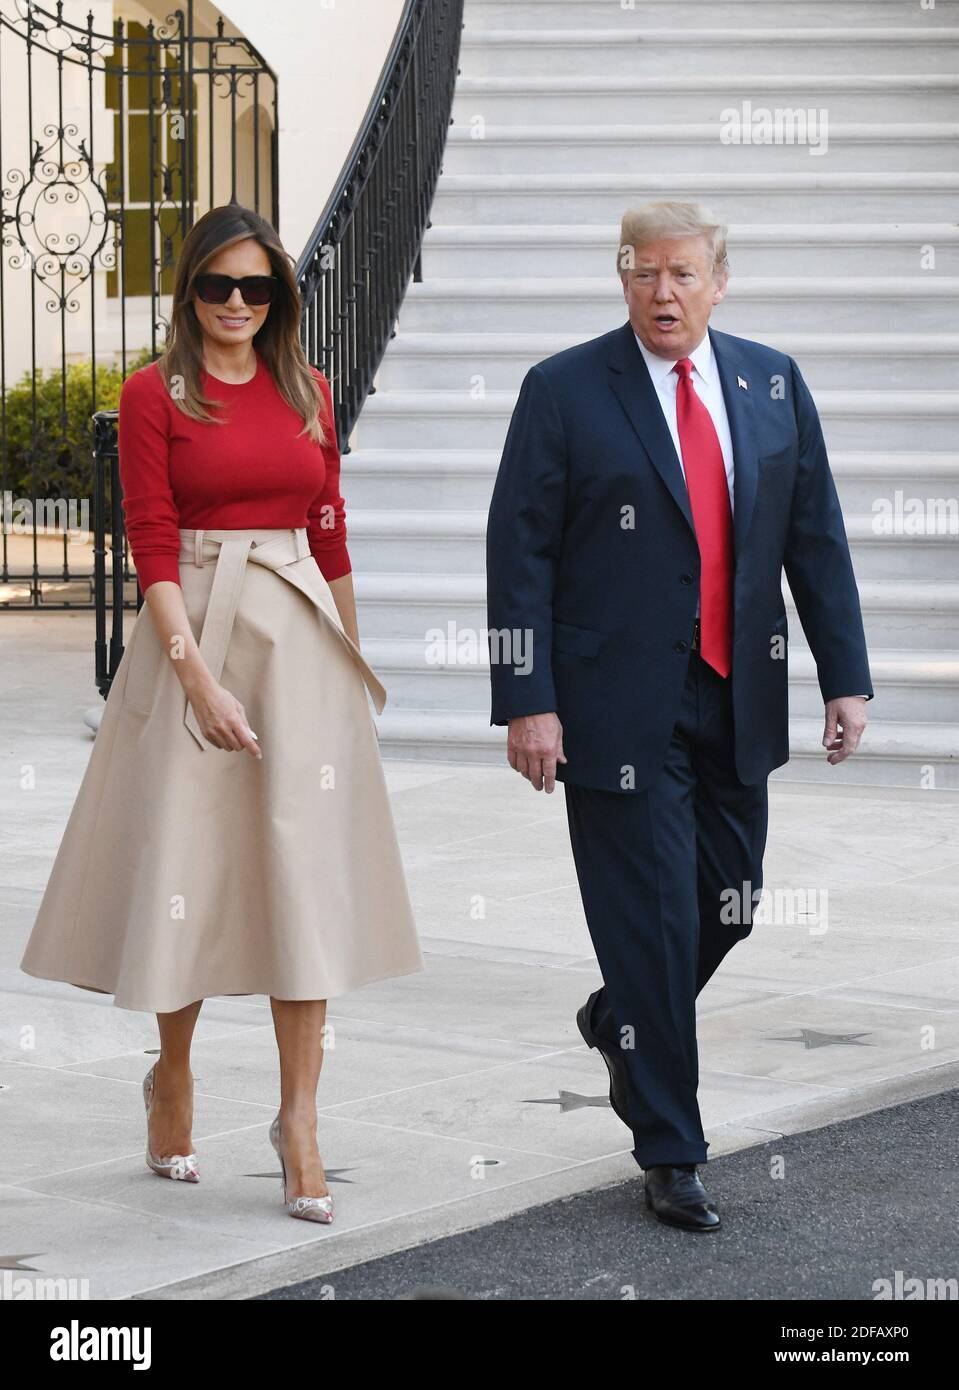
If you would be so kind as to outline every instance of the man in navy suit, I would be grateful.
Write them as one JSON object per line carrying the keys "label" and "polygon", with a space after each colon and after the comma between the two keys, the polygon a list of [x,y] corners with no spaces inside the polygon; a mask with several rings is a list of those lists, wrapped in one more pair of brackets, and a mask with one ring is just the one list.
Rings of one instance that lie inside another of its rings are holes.
{"label": "man in navy suit", "polygon": [[610,1104],[633,1132],[635,1159],[645,1171],[645,1200],[660,1220],[698,1232],[717,1228],[720,1218],[696,1171],[707,1151],[697,1100],[696,996],[734,943],[748,935],[762,884],[769,772],[789,760],[784,571],[816,666],[824,709],[827,762],[837,764],[857,749],[872,692],[859,599],[841,512],[813,399],[793,359],[769,347],[707,328],[710,313],[726,294],[725,228],[697,203],[654,203],[624,216],[618,265],[630,320],[622,327],[536,364],[523,379],[496,481],[486,537],[493,725],[508,725],[507,760],[539,791],[564,783],[571,843],[587,921],[604,982],[577,1013],[581,1034],[602,1055],[610,1074]]}

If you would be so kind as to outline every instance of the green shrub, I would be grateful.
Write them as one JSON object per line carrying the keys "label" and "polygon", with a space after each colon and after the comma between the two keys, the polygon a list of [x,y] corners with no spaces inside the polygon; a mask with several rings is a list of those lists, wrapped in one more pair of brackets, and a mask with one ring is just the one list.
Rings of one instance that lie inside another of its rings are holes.
{"label": "green shrub", "polygon": [[[2,488],[11,490],[14,497],[66,499],[92,496],[93,464],[93,429],[91,419],[94,409],[116,409],[124,377],[117,366],[97,365],[94,375],[92,360],[68,364],[64,373],[59,369],[38,370],[33,376],[28,372],[5,394],[6,448],[2,466]],[[147,347],[128,360],[127,375],[154,360],[151,350]],[[34,383],[36,404],[34,417]]]}

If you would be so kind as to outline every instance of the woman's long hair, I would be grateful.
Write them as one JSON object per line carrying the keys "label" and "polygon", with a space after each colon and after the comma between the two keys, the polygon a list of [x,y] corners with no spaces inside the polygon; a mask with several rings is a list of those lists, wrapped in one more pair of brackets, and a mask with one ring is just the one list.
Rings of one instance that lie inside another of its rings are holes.
{"label": "woman's long hair", "polygon": [[272,225],[255,211],[232,203],[211,209],[196,222],[185,237],[176,264],[172,312],[165,350],[157,362],[160,373],[177,406],[188,416],[205,422],[224,423],[207,409],[224,403],[203,396],[200,377],[203,360],[203,333],[193,307],[196,277],[222,249],[252,237],[265,249],[278,283],[265,320],[253,339],[254,348],[261,353],[281,395],[304,421],[304,431],[321,446],[329,440],[322,416],[324,409],[323,395],[301,345],[299,330],[302,302],[289,257]]}

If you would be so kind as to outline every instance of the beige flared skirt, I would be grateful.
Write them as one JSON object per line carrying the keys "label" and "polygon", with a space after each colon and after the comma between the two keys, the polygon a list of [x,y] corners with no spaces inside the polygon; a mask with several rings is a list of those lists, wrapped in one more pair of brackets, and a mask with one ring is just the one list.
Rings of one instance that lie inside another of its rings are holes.
{"label": "beige flared skirt", "polygon": [[423,966],[366,690],[381,712],[386,693],[340,622],[329,586],[309,550],[305,528],[275,530],[181,530],[180,578],[190,627],[215,678],[242,703],[264,756],[219,750],[204,739],[145,604],[134,623],[21,964],[26,973],[113,995],[117,1007],[168,1013],[208,996],[261,994],[283,999],[326,999],[368,983],[417,971]]}

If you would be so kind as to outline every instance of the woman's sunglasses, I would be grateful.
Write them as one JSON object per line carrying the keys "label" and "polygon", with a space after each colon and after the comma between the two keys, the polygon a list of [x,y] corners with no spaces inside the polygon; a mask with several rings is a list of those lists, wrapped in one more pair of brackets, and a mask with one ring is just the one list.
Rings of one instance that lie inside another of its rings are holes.
{"label": "woman's sunglasses", "polygon": [[270,303],[273,299],[277,284],[277,278],[272,275],[253,275],[236,279],[225,274],[209,273],[202,273],[196,276],[194,283],[195,291],[205,303],[216,304],[225,304],[230,298],[235,288],[239,288],[245,304],[249,306],[260,306]]}

